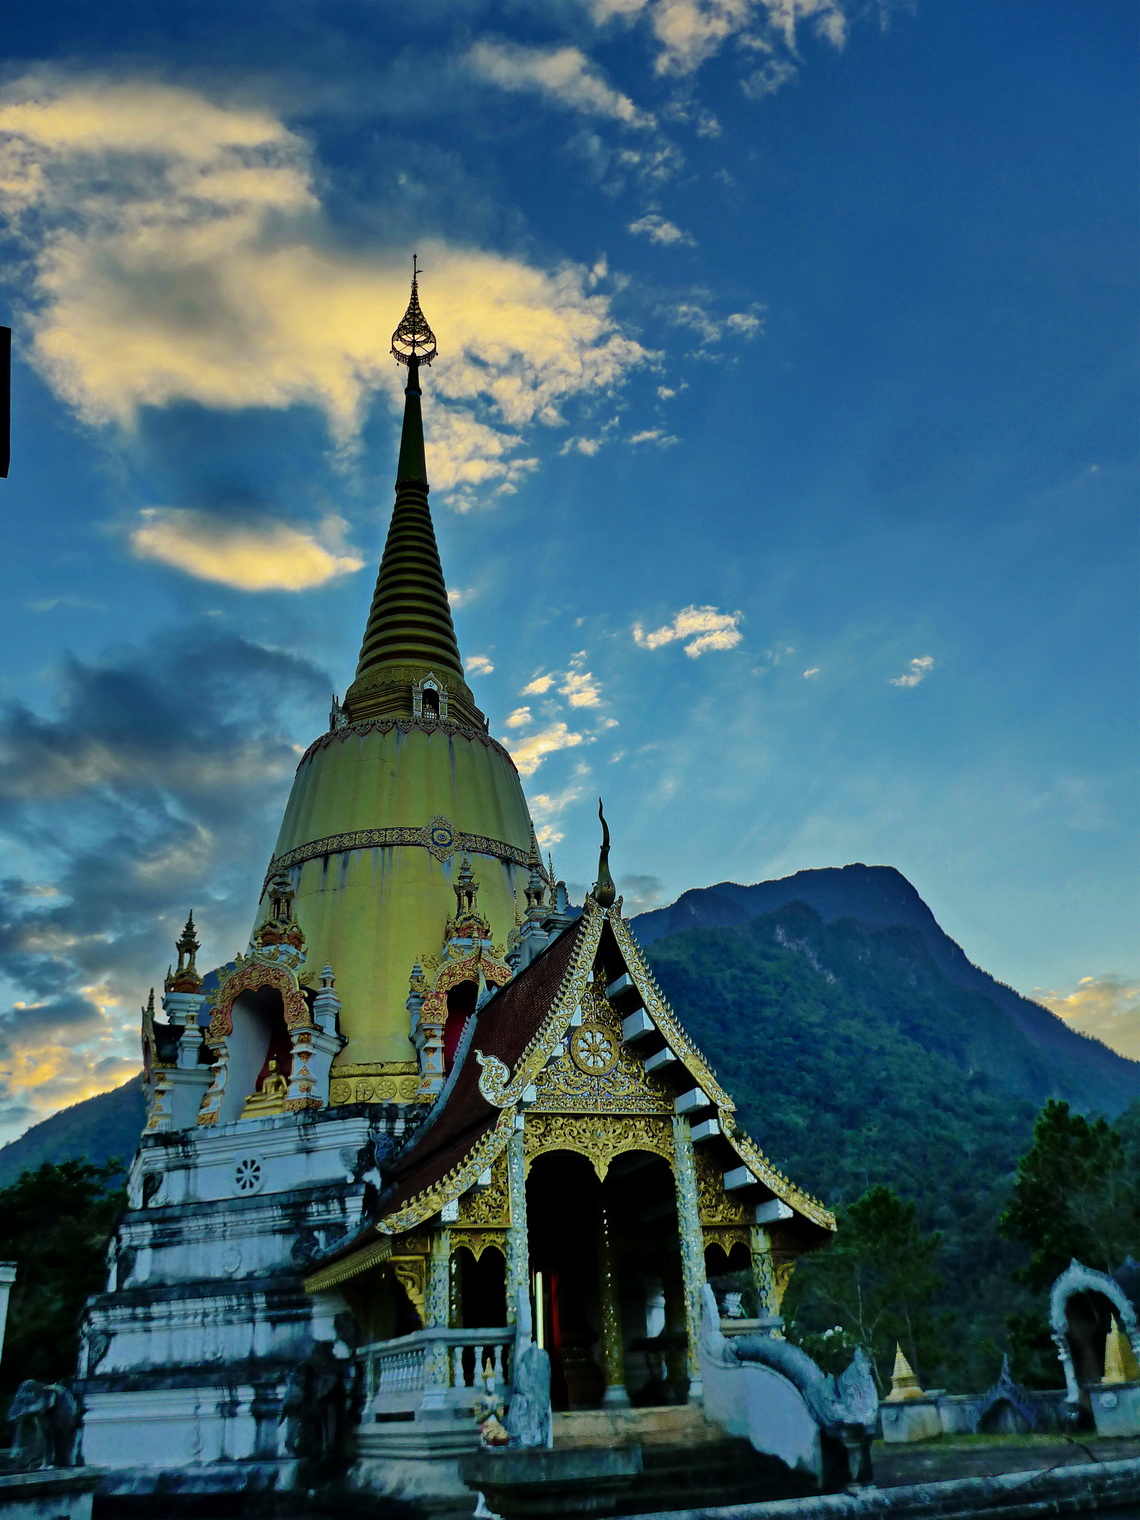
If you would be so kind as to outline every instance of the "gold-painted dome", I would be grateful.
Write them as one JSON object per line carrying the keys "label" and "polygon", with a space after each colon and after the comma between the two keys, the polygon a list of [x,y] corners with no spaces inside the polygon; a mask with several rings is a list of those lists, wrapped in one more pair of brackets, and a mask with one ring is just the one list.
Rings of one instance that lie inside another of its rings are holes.
{"label": "gold-painted dome", "polygon": [[479,908],[498,946],[505,945],[524,899],[534,845],[531,820],[517,772],[506,750],[493,739],[465,681],[431,519],[420,404],[419,357],[401,357],[409,365],[395,502],[355,678],[342,707],[334,707],[330,730],[313,744],[300,762],[268,874],[289,870],[295,889],[294,914],[305,935],[309,969],[332,965],[341,1002],[340,1027],[349,1040],[333,1071],[414,1061],[406,1002],[413,963],[439,953],[456,902],[451,880],[468,853],[480,883]]}

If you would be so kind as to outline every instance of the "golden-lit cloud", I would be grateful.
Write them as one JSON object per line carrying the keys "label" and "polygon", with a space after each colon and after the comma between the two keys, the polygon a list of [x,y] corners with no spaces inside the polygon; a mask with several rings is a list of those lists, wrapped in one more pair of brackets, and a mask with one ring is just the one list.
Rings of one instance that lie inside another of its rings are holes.
{"label": "golden-lit cloud", "polygon": [[[360,569],[365,562],[355,554],[337,552],[313,535],[270,518],[229,520],[217,513],[175,508],[150,508],[141,512],[142,523],[130,535],[131,548],[138,557],[155,559],[201,579],[216,581],[246,591],[286,590],[299,592]],[[335,543],[345,525],[338,519],[328,519],[321,527],[322,536]]]}
{"label": "golden-lit cloud", "polygon": [[532,720],[531,710],[529,706],[523,706],[512,711],[505,721],[505,725],[509,728],[519,728],[529,725]]}
{"label": "golden-lit cloud", "polygon": [[570,707],[597,707],[601,701],[601,687],[590,672],[572,669],[567,671],[558,690],[565,697]]}
{"label": "golden-lit cloud", "polygon": [[1030,995],[1075,1028],[1102,1041],[1126,1057],[1140,1061],[1140,980],[1106,975],[1083,977],[1071,993],[1035,989]]}
{"label": "golden-lit cloud", "polygon": [[522,688],[522,695],[541,695],[547,693],[554,683],[555,677],[548,675],[539,675]]}
{"label": "golden-lit cloud", "polygon": [[565,722],[556,722],[537,733],[521,739],[507,746],[520,775],[529,776],[535,772],[549,754],[580,745],[586,740],[582,734],[570,730]]}
{"label": "golden-lit cloud", "polygon": [[635,625],[633,635],[635,642],[651,651],[676,641],[682,641],[687,656],[696,658],[708,652],[732,649],[741,642],[743,636],[738,627],[742,612],[725,613],[714,607],[702,607],[690,606],[680,611],[671,622],[654,631],[647,632],[639,625]]}
{"label": "golden-lit cloud", "polygon": [[492,661],[485,655],[477,654],[468,657],[465,662],[465,670],[468,675],[488,675],[493,673],[495,667]]}
{"label": "golden-lit cloud", "polygon": [[[408,261],[404,250],[343,247],[322,213],[307,143],[270,113],[214,101],[197,92],[160,83],[28,77],[0,91],[0,195],[32,261],[34,305],[27,315],[33,360],[54,390],[88,423],[133,427],[140,410],[188,400],[218,410],[307,404],[323,409],[338,445],[351,445],[375,391],[400,406],[400,379],[388,353],[390,334],[407,301]],[[483,249],[429,241],[419,248],[428,275],[420,292],[442,349],[426,390],[432,482],[464,508],[486,493],[512,489],[536,461],[519,455],[523,432],[536,424],[558,425],[569,399],[611,389],[648,356],[638,342],[619,331],[593,271],[571,263],[547,270]]]}

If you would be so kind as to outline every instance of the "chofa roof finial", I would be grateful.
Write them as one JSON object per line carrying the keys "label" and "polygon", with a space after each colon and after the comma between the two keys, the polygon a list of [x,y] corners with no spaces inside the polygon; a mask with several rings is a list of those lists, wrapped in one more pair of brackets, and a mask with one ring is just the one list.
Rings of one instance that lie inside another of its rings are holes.
{"label": "chofa roof finial", "polygon": [[616,887],[610,872],[608,861],[610,846],[610,835],[608,825],[604,816],[602,799],[599,797],[599,817],[602,828],[602,840],[599,859],[598,877],[592,894],[599,907],[606,908],[612,906],[616,898]]}

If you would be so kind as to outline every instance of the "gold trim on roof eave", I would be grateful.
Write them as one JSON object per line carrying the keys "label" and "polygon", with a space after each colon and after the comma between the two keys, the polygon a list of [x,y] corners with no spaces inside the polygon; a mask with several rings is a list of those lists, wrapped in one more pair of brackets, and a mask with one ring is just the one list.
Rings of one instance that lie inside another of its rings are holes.
{"label": "gold trim on roof eave", "polygon": [[607,915],[627,967],[642,998],[645,1010],[653,1020],[662,1036],[707,1096],[718,1109],[728,1113],[736,1111],[734,1101],[720,1084],[703,1055],[692,1042],[673,1012],[631,933],[618,911],[610,909]]}
{"label": "gold trim on roof eave", "polygon": [[403,1204],[398,1211],[376,1222],[376,1229],[388,1236],[401,1234],[437,1214],[447,1204],[460,1196],[475,1184],[481,1174],[494,1164],[505,1147],[515,1126],[516,1110],[512,1107],[502,1111],[497,1120],[460,1162],[435,1183]]}
{"label": "gold trim on roof eave", "polygon": [[394,1242],[390,1236],[383,1236],[334,1263],[303,1278],[303,1286],[308,1293],[312,1294],[334,1286],[389,1260],[393,1254]]}
{"label": "gold trim on roof eave", "polygon": [[838,1229],[835,1217],[821,1201],[803,1191],[774,1166],[750,1137],[736,1125],[735,1120],[730,1115],[722,1115],[722,1131],[744,1164],[762,1184],[770,1189],[775,1196],[799,1213],[821,1227],[834,1232]]}

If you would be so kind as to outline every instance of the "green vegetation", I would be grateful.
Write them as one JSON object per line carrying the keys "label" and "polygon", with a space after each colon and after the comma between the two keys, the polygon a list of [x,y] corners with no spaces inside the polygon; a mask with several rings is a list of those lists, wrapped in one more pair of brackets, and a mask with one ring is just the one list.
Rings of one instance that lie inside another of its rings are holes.
{"label": "green vegetation", "polygon": [[103,1288],[106,1273],[105,1254],[107,1239],[126,1198],[117,1185],[123,1163],[115,1161],[99,1166],[70,1159],[58,1165],[46,1163],[22,1174],[14,1184],[0,1190],[0,1260],[17,1262],[18,1273],[11,1297],[3,1359],[0,1363],[0,1409],[5,1409],[20,1380],[31,1377],[48,1382],[70,1379],[75,1374],[78,1320],[87,1297]]}
{"label": "green vegetation", "polygon": [[[1056,1387],[1056,1358],[1041,1360],[1016,1324],[1036,1324],[1042,1313],[1041,1293],[1023,1275],[1029,1253],[1023,1236],[998,1230],[1032,1137],[1036,1105],[1001,1088],[979,1068],[1001,1071],[1004,1034],[986,999],[951,982],[940,972],[915,931],[839,920],[826,925],[813,910],[796,903],[736,928],[687,930],[658,941],[647,952],[660,982],[691,1034],[731,1087],[743,1124],[782,1170],[839,1212],[853,1243],[800,1264],[789,1303],[809,1349],[824,1349],[817,1337],[838,1322],[848,1336],[871,1324],[870,1345],[880,1361],[891,1333],[914,1351],[913,1365],[924,1383],[963,1391],[987,1387],[996,1379],[1004,1349],[1014,1351],[1014,1375]],[[884,1200],[877,1184],[913,1204],[913,1235],[899,1270],[913,1269],[924,1281],[893,1302],[887,1284],[875,1289],[886,1298],[877,1321],[851,1309],[849,1300],[877,1251],[863,1224]],[[1119,1131],[1140,1135],[1140,1104],[1117,1120]],[[905,1332],[905,1315],[920,1307],[920,1328]],[[1091,1231],[1100,1216],[1082,1203]],[[915,1248],[938,1235],[937,1251]]]}
{"label": "green vegetation", "polygon": [[934,1308],[941,1282],[937,1261],[942,1237],[936,1231],[926,1235],[918,1227],[915,1204],[901,1200],[890,1188],[878,1183],[841,1213],[835,1246],[811,1260],[810,1269],[795,1274],[784,1309],[796,1340],[823,1363],[832,1361],[830,1354],[837,1340],[845,1341],[838,1359],[845,1365],[855,1344],[866,1348],[881,1395],[888,1393],[895,1346],[899,1344],[913,1367],[932,1367],[945,1360],[946,1315]]}

